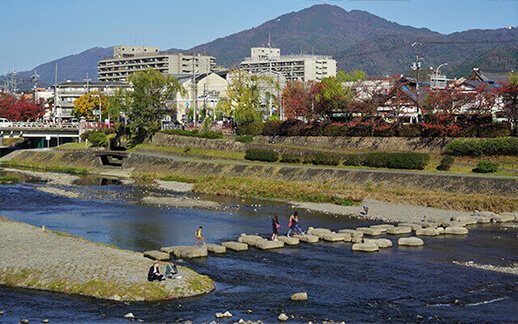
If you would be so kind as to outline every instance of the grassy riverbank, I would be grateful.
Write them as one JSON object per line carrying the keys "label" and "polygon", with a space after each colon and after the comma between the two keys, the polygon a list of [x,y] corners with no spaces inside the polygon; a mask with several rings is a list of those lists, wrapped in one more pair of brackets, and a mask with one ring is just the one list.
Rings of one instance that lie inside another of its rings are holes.
{"label": "grassy riverbank", "polygon": [[[194,183],[193,192],[200,194],[210,194],[231,197],[276,199],[290,201],[315,202],[322,203],[327,202],[346,206],[360,203],[365,198],[394,203],[402,203],[451,210],[467,211],[482,210],[497,212],[509,212],[518,210],[518,198],[489,195],[453,193],[449,192],[425,190],[396,189],[386,188],[382,185],[361,187],[354,187],[345,185],[335,180],[325,181],[323,183],[307,182],[302,183],[277,180],[242,177],[209,176],[193,177],[171,175],[161,180],[177,181]],[[148,175],[148,179],[153,177]]]}

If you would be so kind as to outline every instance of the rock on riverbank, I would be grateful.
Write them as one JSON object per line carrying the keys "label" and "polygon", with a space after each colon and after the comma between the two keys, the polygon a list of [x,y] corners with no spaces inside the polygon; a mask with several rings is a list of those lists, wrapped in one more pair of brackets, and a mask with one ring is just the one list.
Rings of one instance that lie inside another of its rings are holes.
{"label": "rock on riverbank", "polygon": [[[61,292],[119,301],[155,301],[200,295],[214,290],[214,284],[211,279],[184,267],[178,267],[182,278],[157,282],[147,282],[147,272],[153,261],[144,257],[143,254],[93,242],[64,233],[54,232],[1,217],[0,222],[0,236],[2,240],[0,263],[0,283],[8,286]],[[161,263],[160,270],[165,271],[165,263]]]}

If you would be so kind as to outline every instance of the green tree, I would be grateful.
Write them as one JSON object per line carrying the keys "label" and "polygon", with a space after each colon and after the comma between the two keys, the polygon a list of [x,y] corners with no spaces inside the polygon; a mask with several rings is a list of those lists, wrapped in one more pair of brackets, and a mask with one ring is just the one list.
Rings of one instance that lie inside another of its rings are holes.
{"label": "green tree", "polygon": [[173,109],[172,101],[179,92],[183,94],[186,92],[177,79],[169,75],[165,76],[159,72],[152,70],[133,73],[128,79],[133,89],[124,91],[125,96],[124,105],[125,111],[131,122],[130,127],[132,138],[132,145],[140,143],[145,139],[151,136],[160,129],[160,118],[162,114],[162,110],[166,108]]}
{"label": "green tree", "polygon": [[115,94],[107,97],[107,106],[106,110],[111,118],[116,121],[118,121],[120,116],[121,112],[123,112],[125,108],[124,105],[125,101],[125,97],[124,90],[120,89],[118,89],[115,93]]}
{"label": "green tree", "polygon": [[331,111],[345,111],[352,98],[353,94],[352,88],[355,82],[366,80],[367,76],[364,72],[356,70],[348,74],[346,71],[339,71],[336,76],[324,78],[321,82],[322,84],[322,94],[325,106]]}

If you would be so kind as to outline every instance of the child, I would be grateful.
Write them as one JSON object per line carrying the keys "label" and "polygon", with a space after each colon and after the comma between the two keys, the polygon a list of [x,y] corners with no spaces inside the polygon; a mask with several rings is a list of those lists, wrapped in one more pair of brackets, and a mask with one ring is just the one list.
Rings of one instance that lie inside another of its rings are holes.
{"label": "child", "polygon": [[198,246],[198,243],[200,239],[203,241],[203,244],[206,244],[204,238],[202,236],[202,231],[203,227],[201,225],[198,230],[197,229],[195,236],[196,234],[196,242],[195,246]]}

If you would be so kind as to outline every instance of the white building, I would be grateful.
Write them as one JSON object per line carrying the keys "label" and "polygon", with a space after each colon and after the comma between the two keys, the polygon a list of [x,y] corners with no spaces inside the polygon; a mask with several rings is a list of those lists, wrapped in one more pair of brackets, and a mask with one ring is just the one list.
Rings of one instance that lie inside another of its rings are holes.
{"label": "white building", "polygon": [[56,96],[51,115],[52,119],[66,119],[75,117],[74,112],[73,114],[75,100],[84,95],[93,91],[97,91],[106,96],[113,96],[118,89],[129,87],[127,83],[119,82],[84,82],[69,81],[58,84],[56,87],[52,86],[52,93]]}
{"label": "white building", "polygon": [[251,56],[244,59],[240,65],[240,69],[255,74],[262,73],[268,71],[279,72],[285,77],[287,81],[307,81],[311,80],[315,81],[319,81],[327,77],[336,76],[336,61],[331,56],[303,54],[287,55],[280,55],[280,49],[276,48],[260,47],[251,48]]}
{"label": "white building", "polygon": [[209,73],[217,69],[215,57],[197,53],[186,53],[166,51],[159,51],[159,47],[130,46],[126,45],[114,46],[114,55],[103,59],[98,62],[98,80],[102,82],[126,82],[130,74],[140,71],[144,71],[150,69],[158,71],[164,74],[171,74],[175,75],[182,74],[200,74]]}

